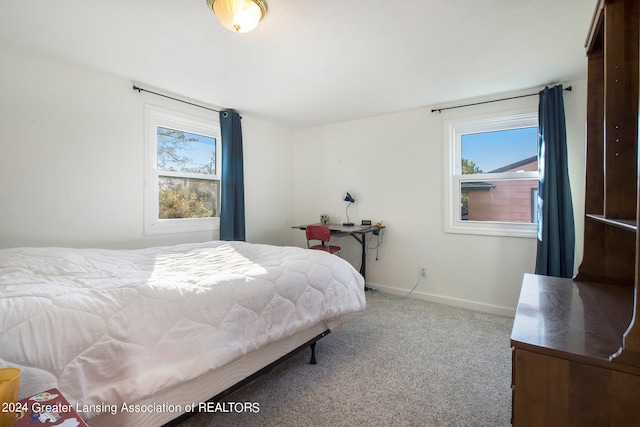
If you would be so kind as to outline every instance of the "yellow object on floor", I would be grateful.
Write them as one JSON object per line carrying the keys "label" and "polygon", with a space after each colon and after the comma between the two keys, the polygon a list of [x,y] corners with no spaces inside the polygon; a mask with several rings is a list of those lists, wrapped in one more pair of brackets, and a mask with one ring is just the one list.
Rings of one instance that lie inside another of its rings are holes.
{"label": "yellow object on floor", "polygon": [[16,420],[16,412],[15,408],[18,400],[18,393],[20,382],[20,369],[14,368],[0,368],[0,427],[13,427]]}

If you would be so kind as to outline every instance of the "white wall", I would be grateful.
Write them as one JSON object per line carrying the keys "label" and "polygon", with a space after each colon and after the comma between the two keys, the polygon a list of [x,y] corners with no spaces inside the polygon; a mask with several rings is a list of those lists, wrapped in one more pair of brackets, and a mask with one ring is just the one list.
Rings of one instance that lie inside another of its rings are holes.
{"label": "white wall", "polygon": [[[3,68],[0,85],[0,247],[57,245],[83,247],[138,247],[215,239],[217,232],[153,236],[143,236],[143,139],[144,123],[143,106],[145,102],[199,115],[216,113],[148,94],[133,91],[131,80],[60,62],[0,45]],[[243,120],[248,241],[286,244],[290,236],[282,232],[292,221],[292,136],[290,130],[244,115]]]}
{"label": "white wall", "polygon": [[[421,282],[413,296],[507,314],[515,308],[523,272],[533,272],[535,260],[535,239],[458,235],[444,233],[444,120],[538,103],[535,97],[433,114],[426,108],[315,128],[294,131],[243,115],[248,242],[306,245],[302,231],[292,230],[291,225],[317,221],[324,212],[340,223],[345,219],[343,192],[348,189],[358,201],[350,207],[351,220],[384,220],[387,229],[376,260],[376,250],[369,250],[368,283],[399,295],[412,287],[417,279],[419,266],[427,266],[427,278]],[[145,102],[202,115],[209,112],[149,94],[133,92],[129,78],[118,77],[0,45],[3,66],[0,88],[0,247],[60,245],[82,247],[138,247],[215,239],[216,233],[143,236],[143,106]],[[586,81],[571,82],[575,91],[565,95],[571,174],[578,235],[576,265],[580,261],[582,250]],[[354,239],[340,239],[344,257],[359,267],[359,246]]]}
{"label": "white wall", "polygon": [[[483,310],[506,314],[512,313],[516,306],[523,274],[535,271],[536,239],[452,234],[444,233],[445,120],[531,106],[537,108],[538,96],[520,99],[434,113],[427,108],[297,131],[295,150],[295,223],[318,222],[320,213],[329,214],[333,222],[344,222],[346,203],[341,201],[343,192],[348,190],[356,200],[349,210],[350,219],[358,223],[361,219],[382,220],[387,227],[376,261],[376,250],[369,250],[367,282],[385,291],[403,295],[417,282],[419,266],[427,266],[427,278],[421,281],[413,296]],[[565,94],[571,178],[578,237],[576,266],[581,258],[582,244],[584,185],[584,153],[586,97],[586,81],[572,82],[573,92]],[[353,238],[340,238],[334,242],[344,247],[343,256],[358,266],[359,246]],[[294,231],[294,238],[299,246],[304,244],[303,233]],[[518,94],[498,94],[496,97],[520,95]]]}

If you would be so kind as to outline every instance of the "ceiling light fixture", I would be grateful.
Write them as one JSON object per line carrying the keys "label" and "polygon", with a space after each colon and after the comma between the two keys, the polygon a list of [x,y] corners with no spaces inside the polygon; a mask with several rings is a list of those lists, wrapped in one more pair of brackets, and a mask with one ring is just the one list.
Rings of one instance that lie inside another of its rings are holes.
{"label": "ceiling light fixture", "polygon": [[207,0],[207,5],[211,8],[222,25],[231,31],[236,32],[248,32],[256,28],[259,22],[263,19],[267,12],[267,4],[262,0]]}

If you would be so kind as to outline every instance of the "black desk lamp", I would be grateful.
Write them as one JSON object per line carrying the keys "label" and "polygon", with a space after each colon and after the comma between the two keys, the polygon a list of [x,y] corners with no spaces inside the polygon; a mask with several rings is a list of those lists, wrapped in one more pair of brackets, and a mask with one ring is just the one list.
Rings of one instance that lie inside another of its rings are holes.
{"label": "black desk lamp", "polygon": [[345,211],[347,219],[348,220],[341,225],[345,226],[354,226],[354,223],[349,221],[348,209],[351,204],[355,202],[355,199],[351,196],[349,192],[345,192],[343,198],[344,201],[348,202],[348,204]]}

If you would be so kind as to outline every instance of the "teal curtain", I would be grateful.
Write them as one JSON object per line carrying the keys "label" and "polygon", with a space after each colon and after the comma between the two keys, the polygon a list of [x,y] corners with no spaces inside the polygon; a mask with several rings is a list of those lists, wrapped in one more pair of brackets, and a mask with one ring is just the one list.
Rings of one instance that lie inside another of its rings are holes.
{"label": "teal curtain", "polygon": [[536,274],[568,278],[573,276],[575,243],[574,217],[568,172],[566,130],[562,84],[551,88],[547,87],[540,92],[539,113],[539,177],[538,200],[538,233],[536,267]]}
{"label": "teal curtain", "polygon": [[241,122],[241,116],[233,110],[220,111],[221,142],[222,148],[221,152],[222,158],[221,195],[220,218],[220,240],[230,240],[245,241],[245,212],[244,189],[243,158],[243,146]]}

